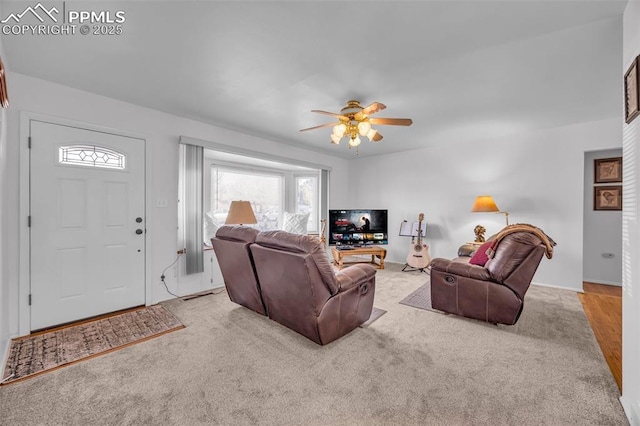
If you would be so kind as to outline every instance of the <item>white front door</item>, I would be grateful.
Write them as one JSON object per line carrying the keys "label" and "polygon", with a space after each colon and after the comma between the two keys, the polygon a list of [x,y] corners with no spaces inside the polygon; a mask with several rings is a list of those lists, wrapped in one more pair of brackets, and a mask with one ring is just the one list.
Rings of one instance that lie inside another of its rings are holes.
{"label": "white front door", "polygon": [[118,310],[145,304],[145,140],[39,121],[30,120],[31,147],[30,154],[31,189],[30,194],[30,242],[31,330],[36,330]]}

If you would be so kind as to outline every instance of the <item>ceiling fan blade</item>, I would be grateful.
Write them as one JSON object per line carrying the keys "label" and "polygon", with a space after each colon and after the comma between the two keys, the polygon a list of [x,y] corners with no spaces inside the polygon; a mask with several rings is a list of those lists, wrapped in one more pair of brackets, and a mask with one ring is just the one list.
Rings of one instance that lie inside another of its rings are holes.
{"label": "ceiling fan blade", "polygon": [[335,123],[328,123],[312,127],[303,129],[300,130],[300,132],[317,129],[319,128],[330,127],[334,126],[340,123]]}
{"label": "ceiling fan blade", "polygon": [[370,118],[369,121],[371,125],[394,125],[409,126],[412,124],[412,120],[407,118]]}
{"label": "ceiling fan blade", "polygon": [[383,104],[378,102],[374,102],[362,109],[361,114],[368,115],[366,116],[373,114],[382,110],[386,108],[387,107]]}
{"label": "ceiling fan blade", "polygon": [[348,120],[348,117],[345,116],[340,114],[330,112],[319,110],[312,110],[311,112],[327,115],[328,115],[339,118],[344,120]]}
{"label": "ceiling fan blade", "polygon": [[383,139],[383,136],[378,132],[376,132],[376,133],[373,137],[372,141],[375,142],[377,142]]}

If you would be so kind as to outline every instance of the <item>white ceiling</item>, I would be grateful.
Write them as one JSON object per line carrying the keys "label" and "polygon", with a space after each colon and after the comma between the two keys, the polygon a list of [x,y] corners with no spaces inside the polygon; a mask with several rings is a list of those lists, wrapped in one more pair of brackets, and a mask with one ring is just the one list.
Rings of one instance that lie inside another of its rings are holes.
{"label": "white ceiling", "polygon": [[[362,142],[360,156],[377,155],[454,141],[483,139],[534,129],[621,116],[622,35],[621,17],[628,0],[450,1],[209,1],[65,2],[66,9],[125,11],[126,17],[121,36],[1,36],[9,70],[201,121],[346,158],[356,157],[344,142],[338,147],[329,143],[330,128],[301,133],[300,129],[332,121],[330,117],[309,112],[314,109],[338,112],[348,99],[358,99],[365,105],[376,100],[388,106],[378,117],[410,117],[414,123],[411,127],[380,126],[384,139],[379,143]],[[19,12],[34,2],[0,2],[3,19],[11,12]],[[63,2],[43,2],[46,6]]]}

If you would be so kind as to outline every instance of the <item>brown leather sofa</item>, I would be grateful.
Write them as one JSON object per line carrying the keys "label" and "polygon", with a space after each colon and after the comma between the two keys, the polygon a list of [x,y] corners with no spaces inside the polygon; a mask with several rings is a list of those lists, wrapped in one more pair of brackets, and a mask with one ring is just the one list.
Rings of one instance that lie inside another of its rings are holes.
{"label": "brown leather sofa", "polygon": [[493,254],[483,267],[464,262],[439,258],[433,260],[431,264],[431,288],[432,308],[445,312],[493,323],[512,325],[517,322],[522,311],[524,298],[545,251],[550,259],[548,251],[549,243],[545,244],[538,236],[528,232],[513,232],[496,241]]}
{"label": "brown leather sofa", "polygon": [[254,243],[259,231],[253,228],[242,226],[222,226],[217,231],[215,237],[211,239],[214,250],[217,257],[229,298],[234,302],[253,310],[263,315],[267,314],[262,298],[260,286],[256,275],[254,262],[249,246]]}
{"label": "brown leather sofa", "polygon": [[348,333],[369,319],[373,306],[376,269],[369,264],[357,264],[336,273],[330,263],[324,248],[316,238],[279,231],[260,232],[251,248],[264,302],[270,318],[322,345],[329,343]]}

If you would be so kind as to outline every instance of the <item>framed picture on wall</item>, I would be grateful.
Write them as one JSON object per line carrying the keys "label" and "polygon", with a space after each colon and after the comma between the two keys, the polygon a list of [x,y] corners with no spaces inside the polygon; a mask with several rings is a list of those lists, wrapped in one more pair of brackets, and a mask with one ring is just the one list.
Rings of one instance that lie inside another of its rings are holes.
{"label": "framed picture on wall", "polygon": [[594,179],[595,183],[603,183],[622,182],[622,157],[611,158],[595,159],[594,164],[595,168]]}
{"label": "framed picture on wall", "polygon": [[627,124],[634,120],[640,113],[639,105],[640,91],[640,78],[638,70],[638,66],[640,55],[633,60],[633,61],[624,77],[625,99],[625,120]]}
{"label": "framed picture on wall", "polygon": [[594,187],[594,210],[622,210],[622,188],[621,184],[616,186],[598,186]]}

